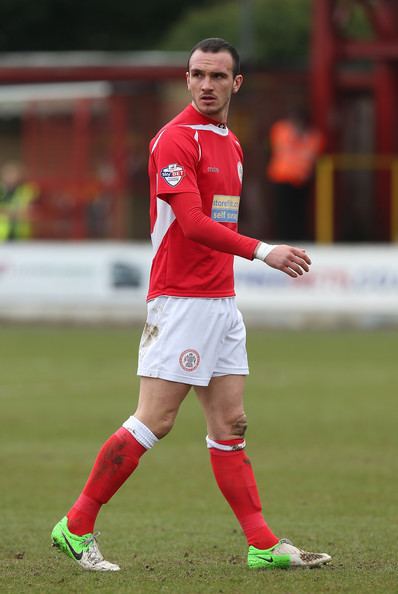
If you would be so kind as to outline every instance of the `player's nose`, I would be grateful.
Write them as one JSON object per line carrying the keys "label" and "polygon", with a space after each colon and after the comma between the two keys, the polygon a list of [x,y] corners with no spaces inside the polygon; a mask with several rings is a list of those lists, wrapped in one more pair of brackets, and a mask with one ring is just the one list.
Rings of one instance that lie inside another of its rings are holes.
{"label": "player's nose", "polygon": [[209,90],[213,89],[213,85],[212,78],[209,76],[204,76],[202,80],[202,90]]}

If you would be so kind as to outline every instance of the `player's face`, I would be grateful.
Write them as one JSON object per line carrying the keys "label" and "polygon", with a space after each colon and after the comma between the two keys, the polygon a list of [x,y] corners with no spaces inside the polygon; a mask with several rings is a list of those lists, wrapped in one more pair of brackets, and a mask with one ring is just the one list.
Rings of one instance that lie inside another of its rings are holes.
{"label": "player's face", "polygon": [[204,115],[219,122],[226,123],[231,95],[237,93],[243,81],[242,75],[233,76],[233,59],[231,55],[228,51],[221,51],[217,53],[207,52],[196,50],[191,57],[189,65],[189,70],[186,74],[188,88],[192,96],[192,103],[195,108]]}

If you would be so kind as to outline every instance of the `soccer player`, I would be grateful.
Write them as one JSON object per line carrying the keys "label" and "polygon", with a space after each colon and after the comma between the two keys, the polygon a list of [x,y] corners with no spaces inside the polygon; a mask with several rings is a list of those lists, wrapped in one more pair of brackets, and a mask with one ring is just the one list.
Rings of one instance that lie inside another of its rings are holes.
{"label": "soccer player", "polygon": [[304,552],[287,540],[276,536],[265,521],[253,471],[245,450],[245,434],[247,423],[243,405],[244,384],[248,369],[245,341],[245,327],[235,302],[233,270],[233,257],[256,258],[294,278],[309,270],[310,259],[304,250],[285,245],[273,246],[237,233],[237,227],[242,180],[242,151],[237,139],[226,125],[231,96],[239,91],[243,81],[237,52],[229,43],[217,37],[199,42],[192,50],[188,62],[187,85],[192,98],[191,104],[159,131],[150,144],[150,213],[153,256],[148,297],[148,315],[140,343],[138,373],[141,378],[138,405],[135,412],[105,443],[99,453],[84,489],[65,517],[57,523],[52,532],[52,542],[85,569],[97,571],[117,571],[120,567],[103,559],[93,533],[95,520],[102,505],[106,504],[136,468],[141,457],[171,430],[182,402],[193,386],[203,410],[207,424],[207,445],[213,470],[218,485],[235,515],[248,541],[248,564],[250,568],[310,567],[327,563],[330,555]]}

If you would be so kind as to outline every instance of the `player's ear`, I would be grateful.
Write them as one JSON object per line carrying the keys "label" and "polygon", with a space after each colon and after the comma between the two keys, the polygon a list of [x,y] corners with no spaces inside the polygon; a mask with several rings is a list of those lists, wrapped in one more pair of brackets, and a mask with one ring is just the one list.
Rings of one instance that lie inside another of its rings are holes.
{"label": "player's ear", "polygon": [[186,72],[186,79],[188,90],[190,90],[190,79],[189,72]]}
{"label": "player's ear", "polygon": [[239,75],[235,76],[233,83],[232,93],[235,94],[238,92],[243,82],[243,75],[241,74],[237,74]]}

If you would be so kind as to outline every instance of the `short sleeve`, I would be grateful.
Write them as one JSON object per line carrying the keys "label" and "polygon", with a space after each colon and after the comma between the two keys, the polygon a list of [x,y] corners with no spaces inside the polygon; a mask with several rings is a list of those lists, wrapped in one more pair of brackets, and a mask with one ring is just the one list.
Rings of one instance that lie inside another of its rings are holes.
{"label": "short sleeve", "polygon": [[157,186],[156,195],[164,199],[169,194],[199,192],[197,182],[197,167],[199,159],[199,147],[197,142],[194,137],[194,132],[191,128],[176,127],[172,127],[165,130],[161,136],[154,150],[152,155],[157,176]]}

